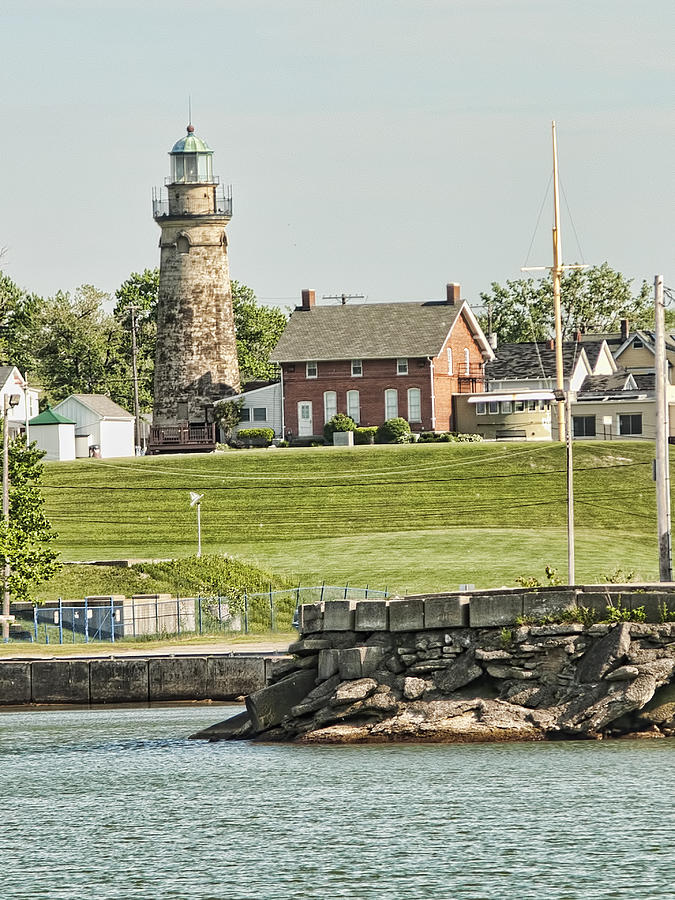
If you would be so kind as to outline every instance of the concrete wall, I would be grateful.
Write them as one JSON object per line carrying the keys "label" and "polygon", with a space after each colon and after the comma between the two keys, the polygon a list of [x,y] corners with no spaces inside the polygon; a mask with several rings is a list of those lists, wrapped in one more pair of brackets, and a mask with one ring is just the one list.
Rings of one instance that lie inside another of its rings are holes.
{"label": "concrete wall", "polygon": [[232,699],[260,689],[266,685],[278,658],[256,656],[178,656],[137,658],[48,659],[19,661],[9,660],[0,662],[0,705],[65,704],[145,703],[159,701]]}
{"label": "concrete wall", "polygon": [[504,627],[518,624],[518,620],[538,621],[546,618],[554,620],[564,614],[582,607],[594,611],[597,621],[605,618],[608,605],[633,610],[644,606],[645,622],[661,623],[664,604],[675,615],[675,585],[652,584],[632,585],[596,585],[531,589],[498,589],[462,594],[458,592],[409,596],[404,599],[356,601],[350,600],[305,604],[300,607],[300,632],[304,634],[338,631],[373,632],[378,631],[403,632],[452,627]]}

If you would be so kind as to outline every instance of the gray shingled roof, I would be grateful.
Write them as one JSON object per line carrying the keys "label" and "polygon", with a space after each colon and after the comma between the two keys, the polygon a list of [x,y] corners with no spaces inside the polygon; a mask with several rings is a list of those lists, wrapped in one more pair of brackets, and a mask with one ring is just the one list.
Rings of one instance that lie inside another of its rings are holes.
{"label": "gray shingled roof", "polygon": [[92,394],[73,394],[72,397],[80,402],[94,412],[104,417],[121,418],[134,418],[131,414],[108,397],[104,395]]}
{"label": "gray shingled roof", "polygon": [[[521,378],[556,378],[555,350],[551,349],[548,342],[503,343],[495,349],[496,359],[486,363],[486,376],[490,380]],[[563,347],[563,367],[565,375],[571,375],[575,365],[584,351],[584,347],[579,342],[564,342]]]}
{"label": "gray shingled roof", "polygon": [[630,388],[627,388],[627,384],[632,374],[625,370],[609,374],[587,375],[580,389],[579,393],[601,393],[620,392],[629,389],[633,389],[631,384]]}
{"label": "gray shingled roof", "polygon": [[313,360],[330,360],[432,357],[438,354],[462,306],[431,301],[420,303],[349,304],[334,306],[319,306],[308,310],[295,309],[271,357],[272,361],[283,363]]}

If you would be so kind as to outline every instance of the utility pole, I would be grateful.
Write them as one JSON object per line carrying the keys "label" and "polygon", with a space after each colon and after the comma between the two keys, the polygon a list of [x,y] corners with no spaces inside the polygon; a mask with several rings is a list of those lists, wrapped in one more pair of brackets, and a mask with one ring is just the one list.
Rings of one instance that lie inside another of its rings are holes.
{"label": "utility pole", "polygon": [[[11,407],[15,407],[20,401],[19,395],[12,395],[4,394],[3,399],[3,452],[2,469],[3,473],[2,482],[2,512],[4,527],[8,529],[10,519],[9,508],[9,411]],[[9,581],[11,572],[9,558],[5,556],[3,571],[3,594],[2,615],[0,619],[2,623],[2,636],[4,642],[8,642],[10,624],[13,618],[10,614],[10,600]]]}
{"label": "utility pole", "polygon": [[565,432],[566,436],[567,485],[567,524],[568,546],[568,584],[575,585],[575,546],[574,523],[574,499],[573,476],[573,446],[572,417],[571,413],[573,393],[568,391],[565,398],[566,424]]}
{"label": "utility pole", "polygon": [[133,388],[134,396],[135,436],[135,446],[137,454],[141,445],[140,432],[140,416],[139,405],[138,382],[137,359],[136,324],[136,313],[138,308],[133,304],[129,304],[128,309],[131,316],[132,361]]}
{"label": "utility pole", "polygon": [[667,362],[665,347],[665,307],[662,275],[656,275],[654,281],[655,323],[655,389],[656,423],[655,473],[657,508],[657,522],[659,557],[659,577],[661,582],[669,582],[673,581],[670,494],[668,385]]}
{"label": "utility pole", "polygon": [[[553,243],[553,265],[551,270],[553,286],[556,368],[556,388],[564,391],[564,381],[561,304],[560,289],[562,270],[561,265],[562,253],[560,223],[557,144],[555,121],[552,121],[553,162],[554,224],[552,233]],[[564,414],[565,410],[564,401],[558,401],[557,411],[558,425],[558,441],[565,440]]]}

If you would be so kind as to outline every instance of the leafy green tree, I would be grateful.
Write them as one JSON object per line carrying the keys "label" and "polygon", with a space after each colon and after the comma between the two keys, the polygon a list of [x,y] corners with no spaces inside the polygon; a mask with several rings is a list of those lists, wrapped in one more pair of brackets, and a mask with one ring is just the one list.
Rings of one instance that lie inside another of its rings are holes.
{"label": "leafy green tree", "polygon": [[103,304],[110,301],[109,295],[90,285],[82,285],[72,296],[66,292],[58,292],[55,296],[44,301],[39,311],[36,341],[38,349],[38,369],[45,389],[46,399],[57,402],[72,393],[105,393],[118,402],[125,396],[124,392],[130,377],[127,364],[121,353],[122,327],[113,315],[106,313]]}
{"label": "leafy green tree", "polygon": [[[632,327],[646,327],[653,323],[653,306],[650,286],[644,281],[637,293],[631,288],[632,281],[613,269],[606,263],[586,269],[565,270],[561,279],[561,300],[563,339],[570,339],[574,332],[600,333],[618,331],[622,317],[629,319]],[[552,278],[550,274],[539,282],[530,277],[506,282],[505,286],[493,282],[490,292],[480,294],[485,312],[478,317],[482,327],[497,334],[500,343],[546,340],[554,335]]]}
{"label": "leafy green tree", "polygon": [[18,287],[10,278],[0,271],[0,365],[16,365],[24,375],[33,373],[36,367],[35,346],[35,323],[38,310],[42,299]]}
{"label": "leafy green tree", "polygon": [[264,380],[276,378],[278,374],[278,366],[270,361],[269,357],[286,325],[286,315],[278,308],[260,306],[253,290],[235,279],[231,283],[240,375],[242,384],[254,380]]}
{"label": "leafy green tree", "polygon": [[45,453],[33,444],[26,446],[25,437],[20,436],[11,440],[9,445],[10,509],[9,523],[0,522],[0,571],[9,561],[10,569],[10,595],[14,601],[30,601],[32,588],[53,576],[60,568],[57,551],[50,545],[57,537],[44,513],[44,501],[40,489],[43,466],[42,459]]}
{"label": "leafy green tree", "polygon": [[152,409],[154,364],[157,328],[157,307],[159,287],[159,268],[132,274],[115,293],[117,301],[113,313],[122,330],[120,350],[124,364],[128,367],[129,376],[124,385],[120,385],[119,394],[122,399],[118,401],[128,409],[133,410],[131,315],[130,306],[135,306],[137,357],[137,367],[139,391],[139,404],[142,411],[148,411]]}

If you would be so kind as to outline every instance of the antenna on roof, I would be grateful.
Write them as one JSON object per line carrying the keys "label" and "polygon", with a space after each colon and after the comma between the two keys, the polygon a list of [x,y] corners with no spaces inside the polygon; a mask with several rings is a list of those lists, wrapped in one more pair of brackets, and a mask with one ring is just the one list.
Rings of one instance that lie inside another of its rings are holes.
{"label": "antenna on roof", "polygon": [[192,124],[191,103],[191,95],[189,95],[188,98],[188,125]]}
{"label": "antenna on roof", "polygon": [[346,305],[347,301],[353,299],[366,300],[365,295],[357,294],[350,294],[342,293],[339,295],[322,295],[322,299],[340,300],[342,305]]}

